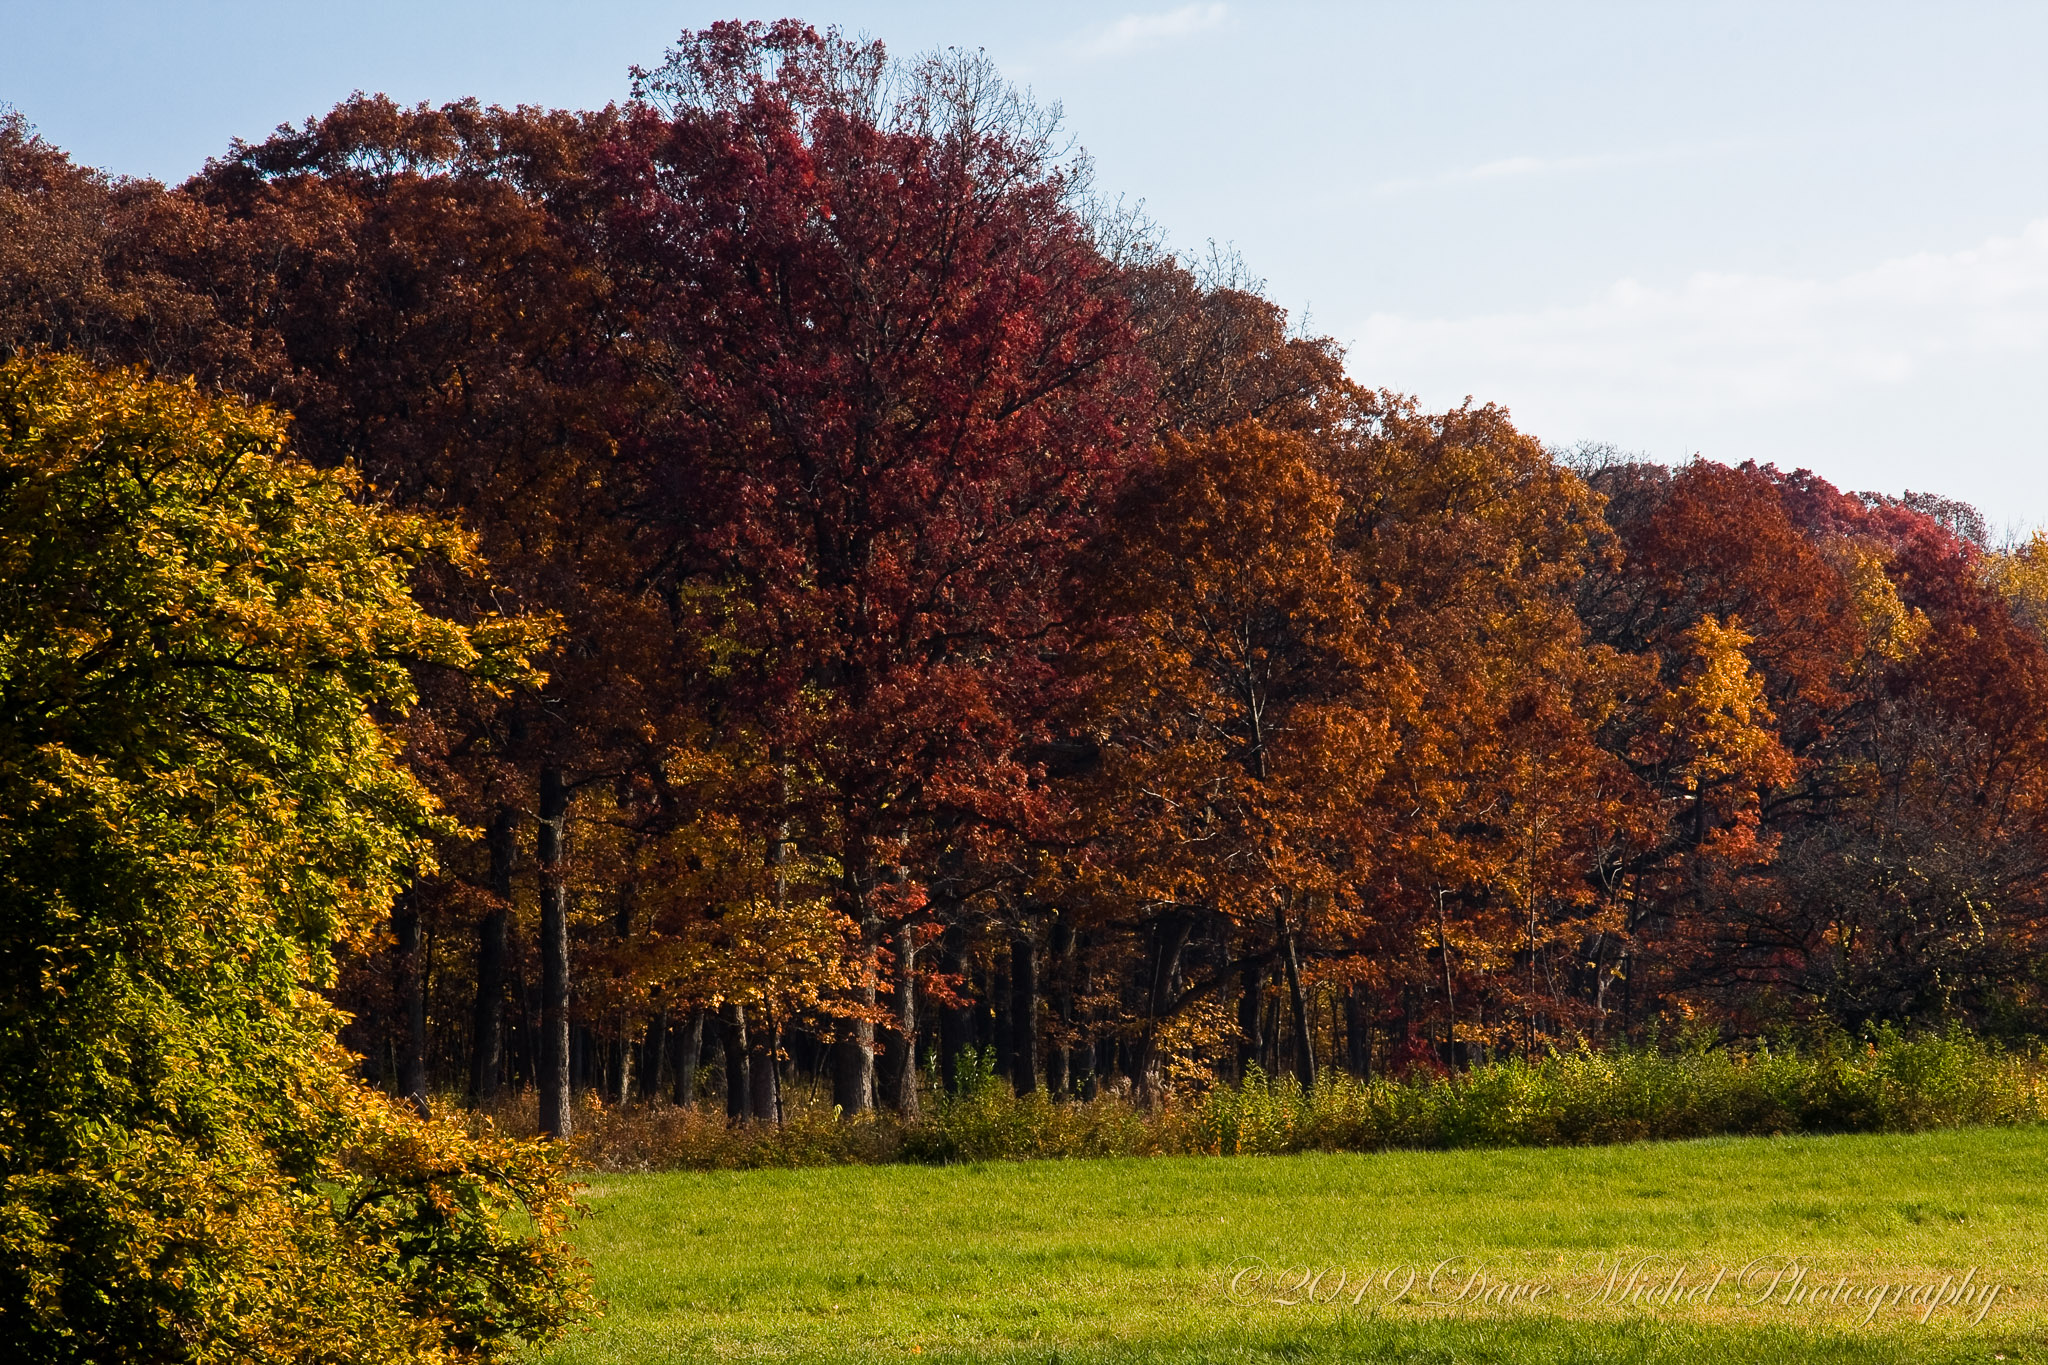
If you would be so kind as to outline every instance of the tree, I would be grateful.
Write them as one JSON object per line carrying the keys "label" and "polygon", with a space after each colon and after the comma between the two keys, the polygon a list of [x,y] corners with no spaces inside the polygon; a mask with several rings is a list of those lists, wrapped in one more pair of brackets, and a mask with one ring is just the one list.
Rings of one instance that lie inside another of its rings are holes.
{"label": "tree", "polygon": [[838,907],[862,929],[862,962],[835,1068],[837,1099],[851,1112],[871,1105],[884,939],[930,904],[918,876],[960,832],[1027,826],[1044,800],[1025,749],[1051,708],[1062,574],[1135,451],[1123,417],[1142,372],[1107,268],[1091,246],[1045,124],[980,59],[944,58],[893,71],[880,48],[789,23],[719,25],[691,35],[637,86],[642,97],[614,141],[605,192],[623,304],[669,399],[636,444],[646,519],[669,539],[664,578],[710,615],[701,633],[726,640],[719,702],[767,738],[788,802],[765,823],[839,868]]}
{"label": "tree", "polygon": [[[454,678],[438,679],[411,737],[414,765],[465,817],[498,830],[535,829],[541,1024],[531,1070],[541,1084],[544,1132],[566,1137],[570,1124],[572,802],[582,789],[658,763],[669,707],[659,677],[674,639],[660,601],[650,597],[618,516],[623,489],[612,463],[618,367],[609,353],[604,278],[573,228],[594,151],[610,128],[609,116],[486,109],[469,100],[434,109],[357,96],[323,116],[214,162],[178,195],[213,216],[213,230],[165,264],[182,277],[212,279],[222,316],[251,335],[276,398],[292,407],[299,449],[318,464],[358,466],[384,499],[459,520],[477,536],[490,576],[431,576],[423,586],[434,607],[466,620],[501,603],[561,620],[546,687],[505,701]],[[471,1073],[480,1100],[494,1090],[511,909],[504,894],[514,838],[491,843],[485,869],[463,856],[450,860],[480,885],[480,901]]]}
{"label": "tree", "polygon": [[[469,1141],[363,1089],[334,1038],[340,1018],[317,992],[332,981],[336,948],[373,942],[440,818],[380,722],[413,704],[410,666],[452,668],[514,683],[538,637],[526,621],[483,621],[467,628],[422,611],[406,578],[430,556],[473,565],[469,542],[440,523],[362,508],[348,476],[316,473],[290,456],[275,415],[60,358],[0,364],[0,988],[0,1333],[17,1359],[391,1360],[500,1357],[561,1330],[578,1300],[561,1229],[566,1189],[545,1156],[515,1144]],[[528,1234],[504,1222],[508,1210],[532,1215]]]}
{"label": "tree", "polygon": [[1183,1007],[1182,956],[1190,938],[1221,939],[1235,960],[1203,987],[1212,988],[1253,960],[1284,965],[1296,1017],[1299,1070],[1311,1080],[1315,1061],[1307,1049],[1299,945],[1303,916],[1343,895],[1371,852],[1369,796],[1385,758],[1390,713],[1407,699],[1402,671],[1386,668],[1374,617],[1336,542],[1343,501],[1311,442],[1248,423],[1193,442],[1173,438],[1113,519],[1118,530],[1095,574],[1089,612],[1100,632],[1077,662],[1096,684],[1087,724],[1103,753],[1103,765],[1085,780],[1084,820],[1111,836],[1084,866],[1098,906],[1138,918],[1146,945],[1137,1076],[1147,1085],[1158,1023]]}
{"label": "tree", "polygon": [[1626,555],[1590,578],[1581,604],[1594,633],[1654,665],[1659,680],[1618,709],[1610,741],[1660,797],[1662,831],[1624,861],[1637,951],[1660,969],[1661,985],[1637,992],[1648,1009],[1682,1008],[1735,1029],[1819,1018],[1843,1025],[2009,1019],[2038,1008],[2028,985],[2043,894],[2041,640],[2030,627],[2025,552],[1985,562],[1976,513],[1944,499],[1845,494],[1808,473],[1696,463],[1674,472],[1617,464],[1595,474]]}
{"label": "tree", "polygon": [[1331,460],[1348,506],[1341,537],[1363,592],[1385,617],[1388,646],[1408,669],[1418,703],[1399,713],[1383,790],[1374,798],[1388,815],[1382,874],[1363,894],[1371,932],[1348,945],[1369,961],[1350,964],[1355,980],[1380,992],[1412,990],[1440,1011],[1451,1048],[1535,1043],[1538,1032],[1570,1034],[1588,1021],[1582,975],[1571,966],[1599,956],[1616,917],[1610,877],[1616,853],[1640,838],[1646,791],[1604,744],[1604,731],[1633,670],[1589,640],[1574,611],[1576,585],[1609,549],[1596,498],[1494,405],[1430,414],[1395,394],[1355,392],[1328,404],[1337,431]]}

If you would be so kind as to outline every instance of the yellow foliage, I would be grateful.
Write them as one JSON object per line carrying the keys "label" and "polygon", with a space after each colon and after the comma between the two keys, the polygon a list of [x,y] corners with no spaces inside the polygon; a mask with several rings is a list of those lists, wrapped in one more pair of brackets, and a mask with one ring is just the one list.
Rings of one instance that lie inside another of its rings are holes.
{"label": "yellow foliage", "polygon": [[1984,571],[1988,584],[2006,603],[2015,616],[2039,635],[2048,638],[2048,532],[2036,530],[2024,544],[1986,557]]}
{"label": "yellow foliage", "polygon": [[1889,574],[1884,556],[1870,546],[1846,539],[1838,539],[1829,546],[1829,557],[1846,584],[1854,612],[1863,633],[1867,655],[1892,663],[1904,662],[1914,654],[1932,626],[1924,612],[1905,606]]}
{"label": "yellow foliage", "polygon": [[1790,762],[1773,729],[1774,717],[1765,698],[1764,683],[1745,652],[1755,639],[1733,622],[1724,624],[1709,614],[1687,633],[1696,661],[1687,678],[1662,698],[1662,733],[1672,742],[1683,772],[1685,789],[1694,793],[1738,778],[1760,787],[1783,781],[1790,775]]}
{"label": "yellow foliage", "polygon": [[0,364],[0,797],[1,1009],[0,1052],[0,1359],[424,1362],[502,1358],[561,1331],[578,1301],[559,1219],[568,1193],[550,1156],[419,1121],[362,1086],[334,1035],[341,1018],[316,991],[331,978],[335,945],[374,935],[442,819],[379,721],[413,706],[412,664],[431,663],[514,682],[531,675],[519,650],[541,627],[497,621],[476,632],[422,610],[408,584],[423,558],[471,563],[468,539],[443,524],[362,506],[350,477],[313,470],[288,454],[277,413],[57,357]]}

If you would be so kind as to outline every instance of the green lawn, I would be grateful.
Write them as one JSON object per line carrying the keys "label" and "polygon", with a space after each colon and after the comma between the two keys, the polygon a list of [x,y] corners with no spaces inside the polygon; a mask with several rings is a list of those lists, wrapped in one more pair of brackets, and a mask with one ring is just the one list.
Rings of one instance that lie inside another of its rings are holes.
{"label": "green lawn", "polygon": [[[608,1307],[602,1320],[546,1357],[555,1363],[739,1359],[1090,1361],[1874,1361],[2048,1360],[2048,1299],[2040,1266],[2048,1249],[2048,1127],[1870,1137],[1720,1140],[1601,1148],[1258,1158],[1182,1158],[596,1177],[579,1236]],[[1618,1304],[1630,1282],[1604,1269],[1651,1254],[1659,1293],[1683,1265],[1675,1297],[1757,1257],[1796,1257],[1810,1268],[1760,1305],[1725,1278],[1707,1303]],[[1911,1302],[1882,1301],[1869,1326],[1857,1322],[1881,1287],[1961,1277],[2005,1285],[1973,1327],[1974,1306],[1943,1304],[1923,1327]],[[1533,1305],[1444,1304],[1476,1271],[1495,1280],[1548,1287]],[[1313,1296],[1338,1302],[1275,1304],[1306,1266],[1331,1267]],[[1386,1274],[1419,1274],[1407,1300],[1387,1306]],[[1232,1275],[1253,1257],[1270,1266],[1264,1286]],[[1446,1257],[1462,1257],[1428,1294],[1424,1276]],[[1368,1299],[1352,1305],[1360,1271],[1374,1275]],[[1604,1284],[1610,1301],[1586,1302]]]}

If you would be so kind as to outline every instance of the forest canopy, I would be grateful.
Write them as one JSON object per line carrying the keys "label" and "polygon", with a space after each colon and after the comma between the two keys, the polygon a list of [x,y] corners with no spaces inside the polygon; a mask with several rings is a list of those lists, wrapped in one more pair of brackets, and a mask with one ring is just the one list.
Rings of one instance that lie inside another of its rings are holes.
{"label": "forest canopy", "polygon": [[[272,1282],[278,1315],[310,1291],[457,1356],[552,1330],[568,1310],[551,1167],[421,1116],[531,1094],[543,1133],[571,1136],[578,1097],[693,1103],[715,1083],[733,1120],[775,1120],[801,1077],[849,1115],[917,1107],[968,1064],[1061,1099],[1123,1090],[1148,1103],[1250,1074],[1400,1073],[1562,1048],[1882,1025],[2034,1037],[2048,1027],[2048,542],[1991,546],[1974,510],[1934,496],[1844,492],[1802,470],[1550,450],[1492,404],[1435,412],[1348,374],[1335,341],[1301,333],[1230,258],[1176,256],[1153,226],[1103,200],[1052,120],[974,54],[896,62],[879,45],[787,21],[690,32],[613,107],[577,112],[356,98],[163,187],[82,168],[13,115],[0,121],[1,764],[0,871],[9,888],[1,1229],[11,1333],[182,1332],[217,1309],[162,1269],[183,1255],[258,1255],[254,1237],[133,1210],[117,1172],[147,1169],[177,1210],[235,1197],[321,1286]],[[78,1315],[75,1286],[127,1257],[152,1261],[119,1322]],[[441,1261],[392,1254],[404,1199],[460,1222]],[[542,1213],[543,1237],[519,1242],[492,1218],[513,1202]],[[491,1282],[457,1309],[421,1268]],[[469,1211],[447,1216],[434,1181],[468,1182]]]}

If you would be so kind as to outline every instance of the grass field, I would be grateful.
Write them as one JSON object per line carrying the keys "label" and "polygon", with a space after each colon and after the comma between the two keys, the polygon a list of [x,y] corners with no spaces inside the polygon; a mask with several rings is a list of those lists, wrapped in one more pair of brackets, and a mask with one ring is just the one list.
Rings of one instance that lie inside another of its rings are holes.
{"label": "grass field", "polygon": [[[2048,1360],[2048,1126],[1882,1136],[1718,1140],[1594,1148],[1228,1158],[1176,1158],[595,1177],[579,1236],[607,1304],[604,1318],[548,1355],[549,1365],[732,1359],[944,1361],[1881,1361]],[[1951,1282],[1922,1325],[1928,1290]],[[1414,1288],[1389,1304],[1412,1270]]]}

